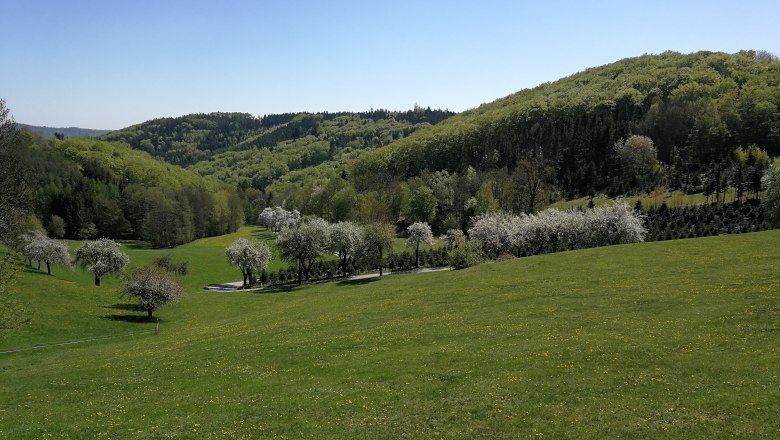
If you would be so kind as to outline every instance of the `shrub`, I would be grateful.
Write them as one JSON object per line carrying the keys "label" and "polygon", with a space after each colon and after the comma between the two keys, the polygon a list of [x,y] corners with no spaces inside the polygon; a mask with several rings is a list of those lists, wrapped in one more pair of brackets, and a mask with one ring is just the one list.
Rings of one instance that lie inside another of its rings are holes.
{"label": "shrub", "polygon": [[448,253],[449,259],[449,264],[456,269],[464,269],[479,264],[480,260],[479,252],[476,245],[470,241],[460,243],[460,244]]}

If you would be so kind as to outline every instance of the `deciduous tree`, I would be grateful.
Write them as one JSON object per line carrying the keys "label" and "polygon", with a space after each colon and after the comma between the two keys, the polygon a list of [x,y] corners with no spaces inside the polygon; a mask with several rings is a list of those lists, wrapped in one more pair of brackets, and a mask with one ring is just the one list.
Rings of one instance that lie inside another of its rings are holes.
{"label": "deciduous tree", "polygon": [[361,251],[361,255],[374,267],[378,267],[380,278],[383,274],[383,268],[385,253],[392,248],[393,240],[395,236],[393,228],[391,225],[379,223],[373,223],[364,227],[364,236],[363,245]]}
{"label": "deciduous tree", "polygon": [[341,268],[342,275],[346,276],[349,263],[353,258],[355,253],[360,247],[363,235],[363,232],[360,226],[351,222],[342,221],[331,225],[330,230],[330,250],[338,254],[339,260],[339,264]]}
{"label": "deciduous tree", "polygon": [[95,285],[100,287],[100,280],[106,274],[120,271],[129,263],[129,257],[120,250],[120,245],[113,240],[104,238],[92,241],[85,241],[76,251],[77,261],[84,267],[94,274],[95,281]]}
{"label": "deciduous tree", "polygon": [[298,264],[298,283],[302,285],[304,278],[308,280],[311,267],[315,260],[328,249],[329,241],[329,228],[327,222],[318,218],[297,222],[281,230],[277,236],[276,243],[282,258]]}
{"label": "deciduous tree", "polygon": [[153,316],[153,311],[164,304],[174,302],[185,293],[175,276],[171,273],[155,266],[144,266],[130,271],[125,278],[122,292],[129,297],[137,298],[140,302],[141,307],[146,311],[150,320]]}
{"label": "deciduous tree", "polygon": [[256,241],[243,238],[239,238],[230,245],[225,251],[228,262],[241,270],[243,277],[243,288],[249,287],[254,282],[253,273],[259,273],[267,267],[272,257],[270,249],[264,244]]}
{"label": "deciduous tree", "polygon": [[419,267],[419,250],[420,244],[424,243],[430,245],[434,244],[433,235],[430,227],[427,223],[421,222],[416,222],[409,226],[408,233],[407,246],[415,246],[415,267]]}
{"label": "deciduous tree", "polygon": [[6,106],[4,99],[0,99],[0,240],[10,245],[22,231],[18,230],[17,225],[24,217],[29,207],[29,194],[24,175],[19,159],[19,154],[16,148],[15,142],[17,131],[9,110]]}

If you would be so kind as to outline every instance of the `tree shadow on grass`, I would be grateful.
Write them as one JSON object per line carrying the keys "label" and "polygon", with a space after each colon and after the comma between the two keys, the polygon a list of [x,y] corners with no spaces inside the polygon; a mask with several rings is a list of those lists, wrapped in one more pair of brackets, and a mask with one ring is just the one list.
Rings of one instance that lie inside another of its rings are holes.
{"label": "tree shadow on grass", "polygon": [[163,323],[167,321],[158,318],[155,316],[150,319],[145,313],[142,315],[128,315],[112,314],[104,316],[103,319],[114,321],[119,321],[124,322],[144,324],[153,323]]}
{"label": "tree shadow on grass", "polygon": [[[297,283],[295,284],[279,285],[271,286],[258,290],[249,292],[259,294],[274,293],[281,293],[290,292],[294,290],[298,287]],[[242,292],[240,289],[235,292]]]}
{"label": "tree shadow on grass", "polygon": [[139,250],[148,250],[153,248],[149,242],[137,240],[130,240],[124,241],[124,240],[119,242],[128,249]]}
{"label": "tree shadow on grass", "polygon": [[340,286],[343,285],[353,285],[355,286],[364,285],[380,281],[382,277],[377,276],[375,277],[358,279],[356,280],[345,280],[335,283]]}
{"label": "tree shadow on grass", "polygon": [[132,303],[118,303],[108,306],[104,306],[104,308],[115,309],[120,310],[131,311],[135,311],[140,312],[145,311],[140,304]]}
{"label": "tree shadow on grass", "polygon": [[276,238],[276,234],[273,233],[265,229],[257,228],[256,228],[252,230],[252,234],[255,238],[263,240],[273,240]]}
{"label": "tree shadow on grass", "polygon": [[44,266],[43,264],[41,269],[37,269],[34,262],[34,265],[31,267],[27,265],[24,266],[23,272],[27,274],[40,275],[48,276],[45,264]]}

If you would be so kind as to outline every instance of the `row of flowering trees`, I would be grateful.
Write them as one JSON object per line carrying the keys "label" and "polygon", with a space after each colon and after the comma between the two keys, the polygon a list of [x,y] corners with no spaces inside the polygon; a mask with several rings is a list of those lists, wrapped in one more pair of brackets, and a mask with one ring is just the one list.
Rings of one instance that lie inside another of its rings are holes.
{"label": "row of flowering trees", "polygon": [[[516,215],[500,212],[485,214],[474,218],[467,237],[458,229],[449,230],[442,238],[446,241],[450,264],[458,269],[478,263],[482,258],[494,259],[504,254],[522,256],[643,241],[646,231],[641,216],[624,203],[614,205],[598,207],[587,211],[563,211],[549,209],[534,215]],[[278,207],[264,210],[260,217],[269,228],[279,229],[276,240],[276,246],[282,259],[294,263],[298,284],[310,278],[315,263],[327,255],[337,255],[339,271],[344,277],[350,273],[356,258],[360,259],[361,267],[377,268],[382,276],[386,257],[396,235],[392,226],[380,224],[361,225],[344,221],[332,224],[318,217],[300,219],[298,212],[290,212]],[[239,239],[225,251],[228,261],[240,268],[244,277],[244,288],[253,283],[254,275],[264,271],[271,259],[271,250],[261,242]],[[419,267],[421,244],[433,245],[434,239],[430,226],[423,222],[416,222],[407,229],[407,247],[414,248],[414,267]]]}
{"label": "row of flowering trees", "polygon": [[[383,224],[371,224],[363,226],[356,223],[345,221],[330,223],[318,217],[301,219],[297,211],[287,211],[280,207],[272,209],[266,208],[260,215],[260,221],[271,230],[278,230],[276,244],[280,257],[296,265],[298,284],[310,278],[312,269],[316,261],[326,255],[334,255],[338,257],[338,268],[344,277],[351,272],[352,264],[357,257],[383,273],[384,258],[392,247],[395,231],[391,225]],[[244,239],[238,239],[225,250],[228,261],[240,269],[244,278],[243,287],[247,287],[254,282],[254,275],[263,271],[271,260],[271,251],[266,245],[256,241]],[[419,266],[419,244],[433,244],[433,237],[430,226],[426,223],[418,222],[409,227],[408,245],[415,248],[415,265]]]}
{"label": "row of flowering trees", "polygon": [[535,215],[515,215],[497,212],[475,217],[473,226],[468,232],[470,238],[485,257],[495,258],[503,254],[510,254],[516,256],[524,256],[569,250],[638,242],[643,242],[646,231],[642,217],[625,203],[620,203],[613,205],[606,205],[583,211],[575,210],[561,211],[554,209],[547,209]]}

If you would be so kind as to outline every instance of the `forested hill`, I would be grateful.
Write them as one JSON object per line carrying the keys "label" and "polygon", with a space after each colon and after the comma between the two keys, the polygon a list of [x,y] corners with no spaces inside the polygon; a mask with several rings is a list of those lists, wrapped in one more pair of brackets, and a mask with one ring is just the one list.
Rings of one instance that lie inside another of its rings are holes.
{"label": "forested hill", "polygon": [[27,130],[19,132],[16,138],[23,168],[27,170],[27,183],[31,189],[32,209],[36,219],[27,228],[36,230],[41,222],[51,236],[83,239],[100,237],[145,239],[156,247],[169,247],[210,235],[219,235],[236,230],[244,221],[243,203],[238,192],[226,184],[154,158],[144,152],[133,150],[127,145],[86,138],[46,139]]}
{"label": "forested hill", "polygon": [[143,150],[172,164],[187,166],[211,158],[213,154],[228,151],[239,151],[265,148],[274,149],[279,143],[293,141],[310,136],[326,142],[329,150],[345,148],[370,148],[382,146],[408,135],[421,127],[438,123],[454,114],[448,111],[417,108],[403,112],[376,110],[359,113],[294,113],[270,115],[257,117],[244,113],[217,113],[188,115],[175,118],[160,118],[112,132],[103,136],[104,140],[125,142],[135,149]]}
{"label": "forested hill", "polygon": [[17,129],[26,129],[47,138],[54,137],[56,133],[62,134],[65,137],[97,137],[109,133],[110,130],[89,129],[76,127],[58,127],[36,126],[25,124],[17,124]]}
{"label": "forested hill", "polygon": [[755,145],[773,155],[780,154],[780,60],[766,52],[744,51],[736,54],[701,52],[687,55],[671,52],[626,59],[520,92],[455,116],[433,127],[361,156],[354,165],[353,173],[360,183],[378,182],[377,176],[391,175],[402,179],[420,175],[424,170],[462,172],[470,166],[482,171],[506,169],[511,173],[522,160],[541,157],[555,169],[557,187],[570,197],[599,191],[622,193],[631,189],[613,176],[618,173],[615,147],[620,139],[633,135],[644,135],[652,140],[662,165],[667,166],[668,186],[696,185],[696,176],[731,158],[736,147]]}

